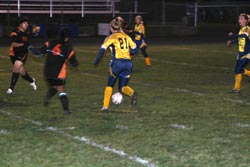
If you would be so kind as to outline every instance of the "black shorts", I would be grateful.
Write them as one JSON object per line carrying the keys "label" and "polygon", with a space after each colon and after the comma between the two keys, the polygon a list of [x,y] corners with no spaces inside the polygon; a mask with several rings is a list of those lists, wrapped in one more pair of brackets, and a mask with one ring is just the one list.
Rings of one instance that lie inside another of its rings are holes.
{"label": "black shorts", "polygon": [[53,78],[46,78],[46,80],[49,86],[61,86],[65,85],[66,81],[65,79]]}
{"label": "black shorts", "polygon": [[25,63],[27,58],[27,54],[23,56],[10,56],[11,61],[14,66],[15,62],[16,61],[18,61],[16,60],[23,62],[24,65]]}

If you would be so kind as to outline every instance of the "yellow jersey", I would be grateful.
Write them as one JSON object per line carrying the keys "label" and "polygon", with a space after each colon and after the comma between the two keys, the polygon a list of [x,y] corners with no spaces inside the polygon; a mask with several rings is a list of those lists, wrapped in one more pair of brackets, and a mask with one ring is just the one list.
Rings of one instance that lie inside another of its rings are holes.
{"label": "yellow jersey", "polygon": [[139,24],[136,24],[134,28],[135,36],[135,40],[140,40],[144,39],[145,35],[145,29],[143,23]]}
{"label": "yellow jersey", "polygon": [[118,32],[113,34],[112,34],[107,38],[105,39],[104,43],[103,43],[101,48],[107,50],[105,49],[109,48],[111,49],[112,57],[115,59],[131,59],[130,53],[130,49],[135,49],[136,47],[136,45],[128,35],[123,32]]}
{"label": "yellow jersey", "polygon": [[250,49],[250,41],[249,37],[250,33],[250,27],[246,26],[244,27],[242,27],[239,32],[237,37],[238,37],[239,52],[245,54],[249,53]]}

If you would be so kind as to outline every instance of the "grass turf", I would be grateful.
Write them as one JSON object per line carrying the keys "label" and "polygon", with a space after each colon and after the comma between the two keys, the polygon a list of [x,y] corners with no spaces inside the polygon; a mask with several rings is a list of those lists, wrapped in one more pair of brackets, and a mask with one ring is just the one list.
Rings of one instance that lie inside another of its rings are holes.
{"label": "grass turf", "polygon": [[[97,54],[99,45],[86,45],[83,44],[75,46],[75,48],[80,65],[77,69],[69,68],[67,83],[66,87],[70,102],[70,107],[73,112],[71,116],[64,116],[58,97],[53,98],[49,107],[45,108],[42,105],[43,96],[46,90],[42,75],[44,58],[41,59],[29,56],[26,67],[32,77],[36,78],[39,87],[37,91],[32,91],[28,84],[20,77],[14,93],[11,97],[4,94],[8,87],[11,73],[11,65],[7,55],[8,47],[1,47],[0,76],[1,80],[0,89],[2,93],[0,99],[0,151],[0,167],[31,167],[40,166],[45,167],[49,166],[82,167],[97,167],[112,166],[137,167],[144,165],[128,158],[104,150],[68,137],[59,132],[73,136],[85,137],[96,143],[123,151],[132,156],[138,156],[160,167],[190,166],[195,167],[205,166],[232,167],[237,166],[246,167],[250,165],[250,150],[249,146],[250,138],[249,85],[247,77],[243,79],[241,94],[230,94],[233,84],[233,71],[237,50],[236,46],[227,48],[224,43],[209,44],[169,45],[152,45],[147,49],[152,59],[152,68],[146,69],[140,53],[134,60],[134,72],[129,85],[139,93],[138,105],[134,108],[129,107],[129,98],[125,97],[125,101],[120,105],[110,104],[111,113],[105,114],[101,113],[100,108],[103,96],[103,90],[107,80],[109,54],[104,58],[97,68],[93,68],[93,62]],[[36,125],[28,120],[40,121],[43,125]],[[58,127],[58,131],[49,131],[47,127]],[[20,118],[6,114],[6,112],[21,116]],[[114,92],[118,91],[116,85]]]}

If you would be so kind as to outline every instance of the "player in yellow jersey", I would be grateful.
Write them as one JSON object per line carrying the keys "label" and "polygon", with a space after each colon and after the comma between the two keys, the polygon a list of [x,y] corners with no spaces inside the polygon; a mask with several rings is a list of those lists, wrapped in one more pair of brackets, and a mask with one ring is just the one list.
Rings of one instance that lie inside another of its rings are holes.
{"label": "player in yellow jersey", "polygon": [[147,47],[147,45],[145,41],[145,29],[143,24],[142,17],[139,15],[138,14],[135,18],[136,26],[135,24],[134,31],[134,42],[136,43],[138,50],[140,47],[142,54],[143,54],[146,66],[149,67],[151,66],[151,61],[149,56],[146,51]]}
{"label": "player in yellow jersey", "polygon": [[122,30],[122,23],[119,19],[115,19],[111,21],[110,25],[110,29],[112,33],[103,43],[95,61],[94,60],[94,65],[97,65],[100,61],[104,54],[107,49],[107,48],[111,48],[112,58],[110,61],[109,68],[109,72],[108,83],[104,91],[104,96],[103,105],[101,109],[102,111],[107,112],[108,110],[112,93],[113,87],[117,79],[119,79],[119,91],[128,96],[131,98],[131,106],[135,106],[137,102],[137,94],[131,87],[127,86],[128,81],[129,81],[133,66],[132,64],[131,55],[136,54],[137,50],[136,45],[129,36],[125,34]]}
{"label": "player in yellow jersey", "polygon": [[228,35],[233,37],[236,39],[227,41],[227,46],[229,46],[233,43],[234,43],[238,42],[239,48],[235,69],[235,82],[234,87],[232,91],[234,93],[239,93],[240,91],[242,78],[242,74],[249,76],[250,76],[250,71],[244,68],[250,61],[250,41],[249,37],[250,33],[250,28],[248,25],[248,24],[250,20],[250,16],[244,13],[242,14],[240,14],[238,21],[239,22],[240,30],[238,34],[233,34],[231,31]]}

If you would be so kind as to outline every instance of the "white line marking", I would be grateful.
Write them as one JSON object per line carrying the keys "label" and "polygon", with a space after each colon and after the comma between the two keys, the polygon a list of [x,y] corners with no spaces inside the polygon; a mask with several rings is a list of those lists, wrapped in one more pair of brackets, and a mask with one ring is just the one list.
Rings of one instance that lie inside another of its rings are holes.
{"label": "white line marking", "polygon": [[1,131],[0,129],[0,135],[6,135],[10,134],[10,132],[6,130],[2,129]]}
{"label": "white line marking", "polygon": [[129,128],[127,126],[121,125],[116,125],[116,128],[119,129],[127,130]]}
{"label": "white line marking", "polygon": [[174,128],[188,130],[192,130],[193,128],[192,127],[188,127],[184,125],[174,124],[170,124],[170,126]]}
{"label": "white line marking", "polygon": [[53,129],[56,130],[60,131],[67,130],[74,130],[75,128],[76,127],[72,127],[60,128],[48,127],[44,129],[40,129],[38,130],[44,131]]}
{"label": "white line marking", "polygon": [[[46,129],[49,131],[51,131],[59,134],[65,137],[67,137],[71,139],[77,140],[86,144],[100,149],[106,151],[113,153],[125,158],[129,158],[128,159],[145,166],[150,167],[157,167],[157,165],[152,163],[149,161],[144,159],[137,156],[132,156],[128,154],[121,150],[117,150],[117,149],[106,146],[96,143],[85,137],[73,136],[70,134],[58,129],[59,128],[53,127],[48,127],[44,129]],[[2,110],[0,110],[0,113],[4,114],[10,117],[15,118],[21,119],[31,123],[38,126],[45,126],[41,122],[22,117],[14,114],[13,113]]]}
{"label": "white line marking", "polygon": [[[208,95],[203,93],[197,92],[192,91],[187,89],[177,88],[164,87],[165,89],[172,90],[178,92],[184,93],[188,93],[199,96],[208,96]],[[236,100],[228,98],[223,98],[224,101],[229,101],[235,103],[241,104],[250,105],[250,102],[246,102],[242,100]],[[103,77],[99,75],[87,73],[82,72],[83,75],[85,75],[98,78],[103,79],[107,77]],[[129,82],[145,86],[153,86],[154,88],[154,85],[149,83],[144,83],[138,82],[133,80]],[[33,62],[32,60],[32,63],[40,65],[44,65],[41,63]]]}
{"label": "white line marking", "polygon": [[[186,89],[178,88],[164,87],[164,89],[166,89],[174,91],[183,93],[187,93],[192,94],[198,96],[210,97],[210,96],[204,93],[197,92]],[[222,98],[222,100],[231,102],[240,104],[249,105],[250,105],[250,102],[248,102],[241,100],[236,100],[228,98]],[[155,88],[156,86],[153,84],[147,83],[147,84],[139,82],[133,80],[129,82],[145,86],[150,86]],[[95,74],[86,73],[82,72],[83,75],[89,76],[97,78],[103,79],[106,78]]]}
{"label": "white line marking", "polygon": [[[182,47],[174,47],[170,45],[169,46],[163,47],[162,46],[159,48],[163,49],[161,48],[168,49],[179,50],[183,50],[198,51],[208,52],[219,53],[225,53],[232,54],[236,55],[238,53],[230,51],[215,50],[203,49],[199,49],[195,48],[197,49],[192,48]],[[89,50],[81,49],[77,49],[77,51],[84,52],[94,53],[98,53],[98,49],[96,50]]]}
{"label": "white line marking", "polygon": [[[179,65],[188,66],[195,67],[199,67],[213,69],[218,69],[227,70],[231,70],[231,68],[225,67],[214,66],[210,66],[198,64],[194,64],[182,62],[176,62],[164,60],[154,59],[156,58],[151,58],[151,60],[162,63],[170,64]],[[143,59],[142,57],[141,59]]]}
{"label": "white line marking", "polygon": [[[169,64],[179,65],[186,66],[195,67],[199,67],[213,69],[231,70],[233,69],[228,67],[214,66],[210,66],[198,64],[195,64],[183,62],[175,62],[171,61],[163,60],[156,59],[151,57],[151,60],[157,62]],[[167,47],[171,49],[185,50],[202,51],[208,52],[207,51],[219,53],[224,53],[235,54],[236,56],[236,53],[227,51],[211,50],[197,49],[187,48],[183,48]],[[97,55],[98,51],[88,50],[78,50],[77,51],[83,52],[96,53]],[[139,57],[142,59],[143,59],[143,57]]]}
{"label": "white line marking", "polygon": [[250,124],[244,124],[238,123],[234,125],[237,125],[235,126],[246,128],[250,127]]}
{"label": "white line marking", "polygon": [[0,56],[0,58],[5,59],[9,59],[9,56]]}
{"label": "white line marking", "polygon": [[94,50],[88,50],[78,49],[77,51],[91,53],[96,53],[97,55],[98,51]]}
{"label": "white line marking", "polygon": [[224,53],[235,54],[236,56],[237,53],[229,51],[215,50],[203,49],[199,49],[195,48],[197,49],[193,48],[181,47],[176,47],[168,46],[170,47],[165,47],[169,49],[179,50],[183,50],[198,51],[209,52],[220,53]]}
{"label": "white line marking", "polygon": [[250,105],[250,103],[248,102],[246,102],[242,100],[236,100],[228,98],[223,98],[223,100],[235,103],[241,104]]}
{"label": "white line marking", "polygon": [[44,64],[38,62],[32,61],[33,64],[37,64],[38,65],[43,66]]}

